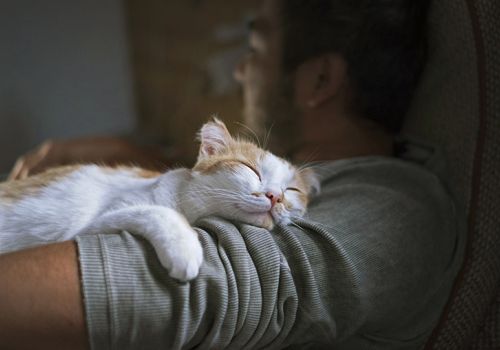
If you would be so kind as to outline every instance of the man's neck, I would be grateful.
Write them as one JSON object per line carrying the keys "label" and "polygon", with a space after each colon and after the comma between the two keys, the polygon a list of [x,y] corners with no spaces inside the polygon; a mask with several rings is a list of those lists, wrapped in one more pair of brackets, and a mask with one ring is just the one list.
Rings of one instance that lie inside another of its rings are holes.
{"label": "man's neck", "polygon": [[304,116],[302,126],[301,124],[303,137],[299,146],[292,156],[294,161],[304,162],[326,160],[332,160],[365,156],[393,156],[393,137],[381,127],[373,122],[356,116],[348,116],[344,114],[330,114],[325,112],[319,112],[314,115]]}

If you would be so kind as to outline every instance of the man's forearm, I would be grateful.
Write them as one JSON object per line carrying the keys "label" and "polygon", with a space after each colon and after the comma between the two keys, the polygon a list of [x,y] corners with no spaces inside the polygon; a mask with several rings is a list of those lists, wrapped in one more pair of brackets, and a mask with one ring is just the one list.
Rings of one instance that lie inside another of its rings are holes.
{"label": "man's forearm", "polygon": [[0,256],[0,349],[88,349],[78,268],[76,246],[74,242],[64,242],[7,254]]}

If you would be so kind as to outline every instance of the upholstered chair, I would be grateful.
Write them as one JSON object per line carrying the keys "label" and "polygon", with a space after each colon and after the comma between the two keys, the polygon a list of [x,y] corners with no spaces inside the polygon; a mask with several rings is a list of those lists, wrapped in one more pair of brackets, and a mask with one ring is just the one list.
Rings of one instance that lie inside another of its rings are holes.
{"label": "upholstered chair", "polygon": [[431,6],[428,26],[429,40],[429,57],[403,132],[441,146],[447,158],[447,184],[457,203],[457,208],[467,221],[467,239],[464,262],[439,323],[427,344],[426,349],[500,349],[500,0],[434,0]]}

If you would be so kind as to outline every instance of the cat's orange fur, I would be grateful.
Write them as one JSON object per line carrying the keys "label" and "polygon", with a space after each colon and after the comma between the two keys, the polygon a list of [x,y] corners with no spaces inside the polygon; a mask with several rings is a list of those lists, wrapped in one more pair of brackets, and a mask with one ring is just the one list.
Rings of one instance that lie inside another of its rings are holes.
{"label": "cat's orange fur", "polygon": [[[254,144],[243,140],[237,140],[231,143],[230,147],[226,148],[223,153],[217,153],[208,158],[203,159],[198,161],[193,170],[198,171],[205,174],[214,171],[223,166],[228,168],[235,167],[243,163],[257,170],[261,159],[265,157],[266,152]],[[305,175],[311,169],[304,169],[301,171],[297,172],[294,178],[295,187],[300,190],[298,193],[300,199],[304,206],[307,206],[309,198],[308,192],[309,192],[307,182],[303,175]],[[285,196],[283,203],[287,208],[290,208],[291,203],[287,201]],[[292,168],[291,163],[288,167]],[[257,195],[262,193],[256,193]]]}
{"label": "cat's orange fur", "polygon": [[[39,174],[25,178],[26,179],[12,181],[8,183],[0,183],[0,198],[8,202],[14,202],[21,199],[25,196],[35,195],[37,193],[43,188],[49,186],[50,184],[60,180],[81,168],[84,165],[79,164],[77,165],[72,165],[56,167],[47,170]],[[155,178],[161,176],[160,172],[150,170],[136,167],[122,166],[113,167],[104,166],[100,167],[103,171],[111,173],[119,171],[130,171],[138,177],[143,178]]]}
{"label": "cat's orange fur", "polygon": [[35,195],[42,188],[69,175],[81,167],[81,165],[71,165],[69,166],[63,166],[50,169],[35,176],[32,176],[21,180],[17,180],[5,183],[0,183],[0,198],[12,202],[19,200],[25,196],[30,195]]}

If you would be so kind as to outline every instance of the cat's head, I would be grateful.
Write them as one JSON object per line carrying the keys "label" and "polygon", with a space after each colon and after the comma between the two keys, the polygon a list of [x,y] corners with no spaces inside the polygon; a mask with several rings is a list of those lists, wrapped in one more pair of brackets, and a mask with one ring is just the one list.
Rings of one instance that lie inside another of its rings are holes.
{"label": "cat's head", "polygon": [[199,134],[199,138],[201,142],[198,159],[192,171],[196,192],[192,193],[203,203],[206,213],[240,221],[253,225],[270,229],[276,224],[287,224],[295,217],[304,215],[310,196],[319,191],[319,181],[311,168],[296,168],[284,159],[280,158],[250,142],[233,138],[220,120],[215,118],[202,126]]}

